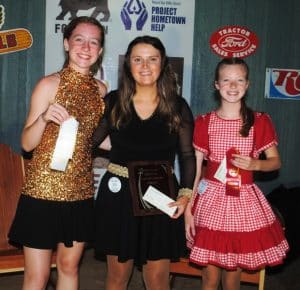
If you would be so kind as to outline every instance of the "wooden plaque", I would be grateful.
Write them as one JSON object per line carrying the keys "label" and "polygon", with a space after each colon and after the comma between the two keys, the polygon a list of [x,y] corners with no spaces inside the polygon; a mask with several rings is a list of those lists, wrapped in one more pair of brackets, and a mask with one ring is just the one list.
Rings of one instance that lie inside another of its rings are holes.
{"label": "wooden plaque", "polygon": [[158,214],[163,214],[163,212],[156,208],[151,205],[142,198],[146,191],[149,186],[151,185],[159,190],[171,198],[175,199],[173,171],[169,161],[134,161],[128,163],[129,183],[132,196],[133,207],[134,215],[139,216],[151,215]]}

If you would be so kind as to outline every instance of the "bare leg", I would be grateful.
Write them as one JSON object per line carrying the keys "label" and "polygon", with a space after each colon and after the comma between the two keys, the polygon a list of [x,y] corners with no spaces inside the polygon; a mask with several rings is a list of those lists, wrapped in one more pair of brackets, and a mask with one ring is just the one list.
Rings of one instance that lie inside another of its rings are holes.
{"label": "bare leg", "polygon": [[202,290],[217,290],[220,283],[222,269],[216,266],[212,265],[207,265],[209,266],[204,267],[202,271]]}
{"label": "bare leg", "polygon": [[126,290],[130,277],[132,273],[133,265],[133,260],[129,260],[123,263],[120,263],[117,256],[113,256],[109,255],[107,257],[107,264],[108,270],[106,280],[106,285],[105,289],[108,290]]}
{"label": "bare leg", "polygon": [[240,283],[241,271],[243,271],[239,268],[235,271],[233,271],[223,270],[222,277],[222,282],[223,290],[239,290],[240,288]]}
{"label": "bare leg", "polygon": [[45,290],[49,277],[50,273],[50,269],[52,250],[46,250],[24,247],[25,263],[24,280],[22,290]]}
{"label": "bare leg", "polygon": [[84,248],[84,243],[73,242],[73,247],[67,247],[62,243],[58,243],[57,254],[57,272],[58,270],[57,290],[74,290],[78,289],[78,267]]}
{"label": "bare leg", "polygon": [[152,261],[147,261],[147,264],[143,266],[143,276],[146,287],[147,290],[168,290],[170,289],[169,280],[169,274],[170,260],[166,259],[160,259],[162,260]]}

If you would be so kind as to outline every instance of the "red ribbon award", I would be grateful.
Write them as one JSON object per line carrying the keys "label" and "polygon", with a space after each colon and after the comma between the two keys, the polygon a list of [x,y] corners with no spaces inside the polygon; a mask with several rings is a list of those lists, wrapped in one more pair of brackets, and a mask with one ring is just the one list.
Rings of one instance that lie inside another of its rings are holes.
{"label": "red ribbon award", "polygon": [[239,152],[236,148],[232,147],[226,153],[226,181],[226,195],[238,197],[240,194],[241,182],[241,178],[239,170],[239,168],[235,166],[231,163],[231,160],[234,159],[233,153],[234,154],[239,154]]}

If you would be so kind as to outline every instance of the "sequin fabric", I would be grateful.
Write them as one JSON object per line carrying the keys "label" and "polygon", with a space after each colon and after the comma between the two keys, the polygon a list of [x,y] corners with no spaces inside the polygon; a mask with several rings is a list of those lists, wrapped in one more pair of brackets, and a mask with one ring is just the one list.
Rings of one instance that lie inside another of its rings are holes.
{"label": "sequin fabric", "polygon": [[68,67],[64,69],[60,72],[60,82],[56,96],[54,101],[65,107],[70,115],[74,116],[79,123],[75,149],[71,160],[69,161],[65,172],[53,170],[49,167],[57,138],[59,130],[59,126],[52,122],[48,124],[43,134],[41,142],[35,149],[26,171],[26,181],[23,190],[23,194],[36,198],[55,201],[71,201],[84,200],[92,197],[94,192],[92,175],[91,144],[91,139],[93,132],[104,112],[104,102],[100,94],[96,81],[92,75],[84,75]]}

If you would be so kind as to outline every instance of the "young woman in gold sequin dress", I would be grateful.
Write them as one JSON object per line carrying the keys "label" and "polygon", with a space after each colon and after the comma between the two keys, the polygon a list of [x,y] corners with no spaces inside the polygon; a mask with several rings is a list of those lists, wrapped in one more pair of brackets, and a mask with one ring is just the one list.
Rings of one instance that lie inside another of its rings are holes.
{"label": "young woman in gold sequin dress", "polygon": [[[45,289],[50,271],[50,260],[53,249],[57,249],[57,262],[58,278],[56,290],[73,290],[78,289],[78,265],[84,248],[84,244],[92,239],[93,231],[93,192],[91,150],[91,136],[104,112],[104,103],[102,98],[106,92],[106,87],[92,76],[99,66],[104,42],[104,31],[102,26],[95,18],[85,17],[78,17],[70,22],[64,32],[64,46],[67,58],[64,67],[60,72],[49,75],[40,80],[33,91],[29,113],[23,130],[21,142],[25,151],[34,151],[26,172],[26,181],[22,191],[14,221],[9,236],[11,242],[22,245],[25,253],[25,270],[23,290],[36,290]],[[61,124],[72,115],[79,123],[74,151],[71,159],[69,160],[65,171],[50,170],[50,164]]]}

